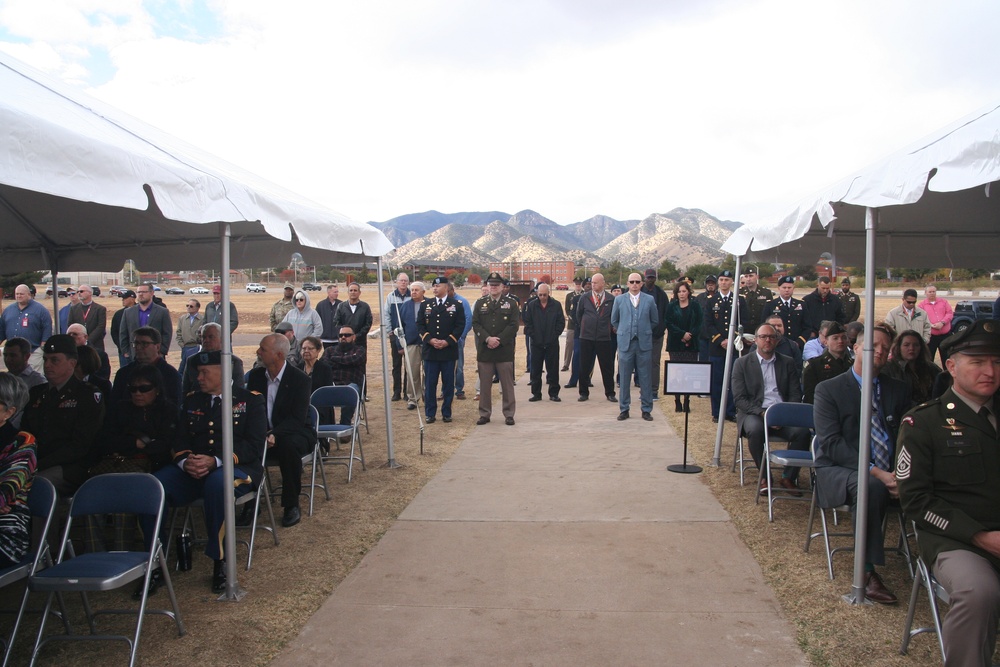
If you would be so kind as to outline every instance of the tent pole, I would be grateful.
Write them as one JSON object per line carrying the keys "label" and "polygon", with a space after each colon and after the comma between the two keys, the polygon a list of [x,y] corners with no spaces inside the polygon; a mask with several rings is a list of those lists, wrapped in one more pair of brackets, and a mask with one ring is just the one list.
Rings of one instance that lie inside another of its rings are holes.
{"label": "tent pole", "polygon": [[857,507],[855,514],[855,537],[853,585],[851,591],[842,597],[851,604],[865,604],[864,581],[865,574],[867,517],[868,487],[872,414],[873,408],[873,389],[875,377],[873,365],[873,337],[876,271],[875,264],[876,234],[880,210],[868,207],[866,211],[865,221],[866,233],[866,270],[862,384],[861,389],[861,409],[859,431]]}
{"label": "tent pole", "polygon": [[[390,373],[388,363],[388,356],[393,352],[390,345],[387,352],[388,340],[388,333],[383,325],[380,329],[380,336],[383,384],[384,401],[386,417],[387,437],[387,460],[386,467],[391,468],[401,467],[396,461],[394,455],[393,428],[391,415],[390,388]],[[377,261],[377,276],[379,298],[384,306],[385,302],[382,256],[378,256]],[[383,315],[380,311],[380,320]]]}
{"label": "tent pole", "polygon": [[[739,299],[738,282],[734,282],[731,292],[733,296],[726,349],[725,366],[720,401],[719,415],[714,455],[711,464],[717,467],[721,465],[720,458],[722,441],[726,419],[728,392],[731,379],[734,334],[739,310],[738,305]],[[739,276],[742,269],[742,255],[736,255],[735,275]]]}
{"label": "tent pole", "polygon": [[222,385],[222,415],[230,416],[221,420],[223,439],[224,507],[224,548],[227,583],[226,591],[219,597],[217,601],[239,601],[247,592],[238,586],[236,548],[233,447],[232,396],[232,341],[229,323],[230,315],[230,249],[231,227],[230,223],[220,222],[221,273],[220,280],[222,298],[220,305],[223,312],[221,370],[223,380]]}

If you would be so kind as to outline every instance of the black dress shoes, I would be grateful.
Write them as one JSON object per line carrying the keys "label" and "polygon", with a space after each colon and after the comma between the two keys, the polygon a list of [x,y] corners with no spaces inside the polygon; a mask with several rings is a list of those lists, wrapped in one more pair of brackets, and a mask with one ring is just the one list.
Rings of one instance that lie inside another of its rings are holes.
{"label": "black dress shoes", "polygon": [[443,416],[442,421],[445,423],[451,423],[452,421],[452,417],[446,417],[448,416],[444,417]]}
{"label": "black dress shoes", "polygon": [[401,395],[398,393],[396,393],[392,395],[391,400],[393,402],[397,402],[401,400]]}
{"label": "black dress shoes", "polygon": [[490,418],[488,417],[481,417],[477,420],[476,425],[484,425],[490,422]]}
{"label": "black dress shoes", "polygon": [[578,399],[579,402],[587,401],[589,399],[589,395],[580,395]]}
{"label": "black dress shoes", "polygon": [[244,504],[239,514],[236,518],[235,526],[243,527],[252,526],[254,517],[253,514],[254,504],[249,502]]}
{"label": "black dress shoes", "polygon": [[561,398],[558,396],[550,396],[550,401],[557,402],[561,402]]}
{"label": "black dress shoes", "polygon": [[607,394],[606,397],[609,402],[617,402],[617,398],[615,394]]}
{"label": "black dress shoes", "polygon": [[642,412],[642,419],[646,421],[653,421],[652,413],[648,412]]}
{"label": "black dress shoes", "polygon": [[430,416],[425,418],[425,423],[427,424],[431,424],[435,422],[436,418],[432,416]]}
{"label": "black dress shoes", "polygon": [[508,425],[514,425],[515,421],[513,417],[506,417],[505,420],[505,424]]}
{"label": "black dress shoes", "polygon": [[564,388],[570,389],[572,388],[576,388],[577,385],[575,384],[568,384],[564,385]]}
{"label": "black dress shoes", "polygon": [[214,565],[211,589],[213,593],[222,593],[226,590],[227,579],[225,569],[225,560],[214,560]]}
{"label": "black dress shoes", "polygon": [[[161,568],[155,568],[151,573],[148,591],[148,596],[153,596],[164,583],[162,572]],[[134,591],[132,597],[135,600],[141,600],[142,596],[142,590],[143,582],[140,582]]]}
{"label": "black dress shoes", "polygon": [[618,421],[623,421],[629,418],[630,416],[629,410],[623,410],[625,411],[621,411],[617,418]]}
{"label": "black dress shoes", "polygon": [[528,399],[530,403],[531,402],[535,402],[543,400],[542,399],[541,395],[533,395]]}
{"label": "black dress shoes", "polygon": [[281,523],[283,527],[291,527],[299,523],[301,519],[301,513],[298,505],[285,508]]}

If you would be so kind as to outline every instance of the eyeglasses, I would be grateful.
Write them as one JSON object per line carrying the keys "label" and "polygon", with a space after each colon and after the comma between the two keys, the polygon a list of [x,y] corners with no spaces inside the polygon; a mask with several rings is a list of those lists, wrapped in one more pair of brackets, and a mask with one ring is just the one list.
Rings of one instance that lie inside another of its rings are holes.
{"label": "eyeglasses", "polygon": [[640,284],[644,281],[638,280],[629,280],[628,283],[631,284]]}
{"label": "eyeglasses", "polygon": [[141,393],[145,394],[155,389],[154,385],[148,384],[146,385],[140,385],[130,386],[128,389],[130,393]]}
{"label": "eyeglasses", "polygon": [[349,338],[354,336],[356,334],[350,333],[342,333],[338,334],[339,339],[340,338]]}
{"label": "eyeglasses", "polygon": [[763,335],[756,335],[756,338],[763,340],[771,340],[776,339],[779,337],[777,335],[773,335],[765,334]]}

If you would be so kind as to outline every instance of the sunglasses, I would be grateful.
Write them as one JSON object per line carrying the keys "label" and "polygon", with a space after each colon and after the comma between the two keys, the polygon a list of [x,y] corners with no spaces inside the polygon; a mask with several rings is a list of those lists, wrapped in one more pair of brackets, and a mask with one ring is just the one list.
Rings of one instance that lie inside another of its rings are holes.
{"label": "sunglasses", "polygon": [[198,307],[192,304],[189,304],[185,307],[190,308],[195,308]]}
{"label": "sunglasses", "polygon": [[340,338],[349,338],[354,336],[356,334],[350,333],[352,334],[341,333],[337,335]]}
{"label": "sunglasses", "polygon": [[639,284],[643,282],[644,281],[638,280],[629,280],[628,283],[631,284]]}
{"label": "sunglasses", "polygon": [[306,300],[303,298],[296,298],[295,301],[298,302],[303,302]]}
{"label": "sunglasses", "polygon": [[146,384],[148,385],[142,385],[130,386],[128,389],[130,393],[141,393],[145,394],[153,390],[155,387],[152,385]]}

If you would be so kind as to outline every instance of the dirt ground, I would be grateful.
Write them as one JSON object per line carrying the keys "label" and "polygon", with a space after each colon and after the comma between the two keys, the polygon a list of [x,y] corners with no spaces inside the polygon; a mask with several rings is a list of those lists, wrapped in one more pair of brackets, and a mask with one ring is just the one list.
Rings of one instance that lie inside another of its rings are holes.
{"label": "dirt ground", "polygon": [[[418,417],[401,402],[391,404],[397,468],[388,468],[380,344],[369,342],[368,432],[362,431],[367,471],[357,469],[349,485],[342,466],[327,466],[331,501],[318,492],[314,514],[292,529],[279,529],[280,545],[276,547],[267,533],[258,534],[252,570],[244,571],[245,549],[239,547],[240,583],[248,592],[241,602],[219,603],[209,589],[211,562],[196,550],[192,571],[173,575],[187,634],[179,639],[170,620],[151,615],[145,623],[139,656],[142,665],[267,665],[370,549],[422,487],[448,459],[474,425],[477,411],[474,400],[475,354],[471,341],[466,345],[467,400],[454,402],[454,423],[425,426],[424,452],[421,456]],[[835,556],[836,581],[828,581],[821,539],[806,554],[802,551],[808,515],[808,503],[778,503],[773,524],[767,521],[766,505],[754,505],[753,482],[743,487],[729,468],[734,449],[734,425],[726,424],[721,467],[710,467],[716,430],[709,417],[708,399],[693,399],[688,431],[690,461],[706,468],[700,477],[721,501],[777,593],[786,614],[797,629],[798,641],[814,665],[932,665],[940,662],[933,636],[918,636],[905,657],[898,654],[910,585],[901,559],[890,555],[884,571],[886,582],[902,601],[897,607],[851,607],[839,598],[850,589],[851,555]],[[96,660],[124,660],[125,644],[83,644],[47,646],[40,664],[91,665]],[[268,331],[267,314],[280,293],[275,288],[265,294],[232,294],[241,317],[237,334],[262,334]],[[36,616],[28,619],[19,639],[13,664],[24,664],[38,624]],[[657,404],[682,438],[684,434],[683,415],[675,413],[668,397]],[[127,618],[105,617],[98,622],[102,631],[130,632]],[[15,585],[0,591],[0,607],[16,606],[21,592]],[[77,632],[85,631],[79,600],[70,600],[70,616]],[[125,594],[103,593],[94,598],[128,607],[132,602]],[[378,316],[379,299],[374,286],[365,286],[362,295]],[[175,318],[181,313],[186,296],[163,297]],[[235,351],[250,368],[256,344],[236,346]],[[876,313],[883,313],[898,303],[897,297],[877,301]],[[922,599],[916,622],[929,622],[926,601]],[[519,345],[515,369],[524,370],[523,345]],[[163,590],[151,600],[158,605],[168,604]],[[478,289],[464,289],[461,294],[474,301]],[[113,311],[118,300],[105,298],[100,300]],[[176,350],[169,358],[175,365],[180,359]],[[314,291],[314,300],[325,295]]]}

